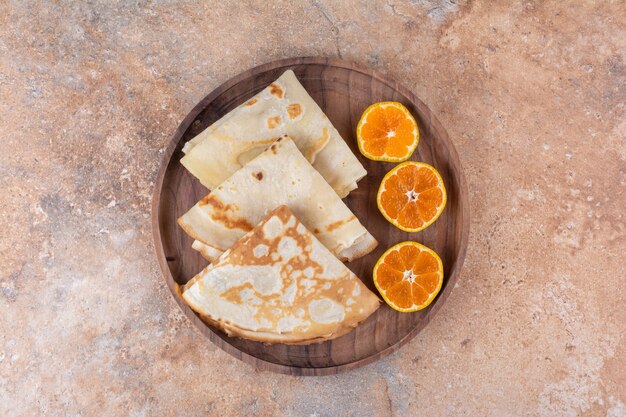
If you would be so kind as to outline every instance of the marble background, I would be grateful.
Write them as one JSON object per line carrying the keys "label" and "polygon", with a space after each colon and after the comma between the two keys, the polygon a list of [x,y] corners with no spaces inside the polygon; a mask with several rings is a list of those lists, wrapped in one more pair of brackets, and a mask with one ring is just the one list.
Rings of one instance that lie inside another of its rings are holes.
{"label": "marble background", "polygon": [[[271,2],[258,0],[201,2],[137,1],[0,1],[0,210],[0,416],[182,415],[329,416],[626,416],[625,280],[626,92],[625,66],[626,30],[624,1],[504,1],[424,0]],[[314,55],[339,57],[382,71],[414,91],[443,122],[459,152],[470,187],[472,216],[469,250],[458,286],[430,325],[398,353],[358,370],[332,377],[302,378],[258,372],[214,347],[183,317],[165,285],[154,256],[149,218],[151,195],[163,149],[183,117],[204,95],[237,73],[275,59]]]}

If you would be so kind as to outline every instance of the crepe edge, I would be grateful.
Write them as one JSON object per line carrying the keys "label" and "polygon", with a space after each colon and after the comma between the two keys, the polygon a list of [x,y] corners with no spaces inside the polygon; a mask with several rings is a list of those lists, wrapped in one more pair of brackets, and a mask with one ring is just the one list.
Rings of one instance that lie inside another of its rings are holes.
{"label": "crepe edge", "polygon": [[201,241],[196,239],[192,244],[192,249],[198,251],[203,258],[210,262],[214,262],[225,252]]}
{"label": "crepe edge", "polygon": [[342,250],[336,255],[341,261],[345,262],[349,262],[362,257],[366,255],[372,251],[378,246],[378,242],[366,229],[366,233],[357,238],[351,246]]}
{"label": "crepe edge", "polygon": [[[368,232],[367,232],[355,240],[355,242],[349,247],[342,250],[338,253],[334,254],[341,262],[350,262],[366,255],[375,249],[378,245],[377,240]],[[220,256],[224,252],[199,240],[193,240],[192,249],[196,250],[206,260],[210,262],[215,262]]]}
{"label": "crepe edge", "polygon": [[340,323],[337,329],[328,335],[321,336],[317,336],[310,338],[298,338],[289,333],[280,334],[261,331],[254,331],[241,328],[233,324],[224,321],[216,320],[206,314],[196,311],[189,302],[185,299],[186,302],[203,322],[218,329],[230,337],[234,337],[269,344],[303,345],[318,344],[330,340],[336,339],[349,333],[370,317],[381,305],[380,299],[376,295],[372,293],[377,302],[370,307],[368,312],[358,321],[347,325]]}
{"label": "crepe edge", "polygon": [[224,333],[229,337],[237,337],[243,339],[269,344],[303,345],[318,344],[330,340],[336,339],[349,333],[370,317],[382,304],[381,299],[374,293],[357,277],[355,277],[359,282],[363,289],[369,293],[368,302],[364,308],[367,308],[360,319],[354,322],[347,324],[342,322],[338,324],[337,329],[331,333],[327,335],[304,338],[295,337],[293,334],[287,333],[280,334],[263,331],[256,331],[245,329],[228,322],[214,319],[208,314],[202,311],[203,309],[183,294],[201,277],[200,273],[181,288],[180,295],[185,302],[203,322],[218,329]]}

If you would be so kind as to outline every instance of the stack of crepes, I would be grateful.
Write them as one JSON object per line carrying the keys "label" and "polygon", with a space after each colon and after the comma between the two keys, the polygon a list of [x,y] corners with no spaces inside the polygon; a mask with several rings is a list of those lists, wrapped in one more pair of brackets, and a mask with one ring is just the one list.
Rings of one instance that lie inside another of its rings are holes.
{"label": "stack of crepes", "polygon": [[265,89],[220,119],[186,144],[181,162],[187,169],[212,191],[177,220],[181,226],[194,240],[193,247],[212,263],[183,287],[183,298],[206,321],[233,335],[270,343],[313,343],[331,339],[346,333],[377,309],[380,301],[340,260],[351,261],[371,252],[378,244],[341,199],[354,189],[366,172],[329,120],[299,82],[292,71],[288,71]]}

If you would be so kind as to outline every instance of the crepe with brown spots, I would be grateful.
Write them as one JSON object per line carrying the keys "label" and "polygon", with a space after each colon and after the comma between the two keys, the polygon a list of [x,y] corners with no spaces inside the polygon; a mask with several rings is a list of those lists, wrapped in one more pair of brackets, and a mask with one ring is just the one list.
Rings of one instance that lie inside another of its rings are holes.
{"label": "crepe with brown spots", "polygon": [[319,242],[314,235],[305,228],[287,206],[283,205],[273,211],[260,223],[243,237],[214,263],[203,270],[183,288],[183,298],[202,318],[230,334],[254,340],[273,343],[312,343],[335,338],[346,333],[368,317],[379,307],[380,301],[357,277]]}
{"label": "crepe with brown spots", "polygon": [[324,179],[303,156],[289,137],[280,138],[262,153],[232,175],[177,220],[179,224],[195,241],[192,247],[212,262],[224,251],[229,248],[265,216],[270,211],[279,205],[287,204],[309,230],[314,230],[317,238],[334,254],[342,260],[352,260],[367,254],[376,247],[377,242],[359,221]]}
{"label": "crepe with brown spots", "polygon": [[181,159],[181,163],[209,189],[215,188],[246,163],[259,154],[276,138],[285,134],[290,135],[302,153],[342,198],[357,187],[357,181],[366,175],[366,171],[351,151],[336,129],[297,79],[293,71],[288,70],[279,78],[255,96],[233,110],[185,144],[183,151],[186,155]]}

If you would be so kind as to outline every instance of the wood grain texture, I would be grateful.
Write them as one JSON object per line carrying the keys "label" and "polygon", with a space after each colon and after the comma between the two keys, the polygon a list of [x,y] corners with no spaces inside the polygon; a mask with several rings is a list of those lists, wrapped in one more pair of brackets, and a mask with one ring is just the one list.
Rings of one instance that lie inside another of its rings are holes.
{"label": "wood grain texture", "polygon": [[[445,130],[426,105],[407,89],[378,73],[341,60],[327,58],[309,57],[276,61],[249,70],[224,83],[201,101],[185,118],[175,133],[165,153],[154,191],[152,212],[153,234],[158,260],[168,286],[186,316],[214,343],[227,352],[259,369],[296,375],[328,375],[363,366],[391,353],[413,338],[429,321],[449,295],[458,277],[465,255],[469,232],[469,204],[467,187],[457,153]],[[433,248],[442,258],[445,276],[441,293],[427,309],[414,313],[399,313],[384,305],[351,333],[334,340],[307,346],[269,345],[230,337],[206,324],[186,305],[180,296],[179,286],[184,284],[208,264],[191,246],[192,241],[177,224],[175,220],[209,192],[180,163],[182,145],[205,128],[281,75],[286,69],[292,69],[308,92],[322,108],[368,171],[368,175],[359,182],[359,187],[344,200],[363,224],[379,242],[378,248],[366,256],[347,265],[375,293],[371,272],[378,257],[389,247],[404,240],[414,240]],[[357,152],[354,130],[362,112],[371,103],[389,100],[401,102],[413,113],[420,127],[420,144],[411,159],[432,164],[442,175],[448,194],[447,206],[439,219],[424,231],[416,233],[406,233],[389,224],[379,212],[376,203],[376,194],[382,178],[395,164],[370,161]]]}

